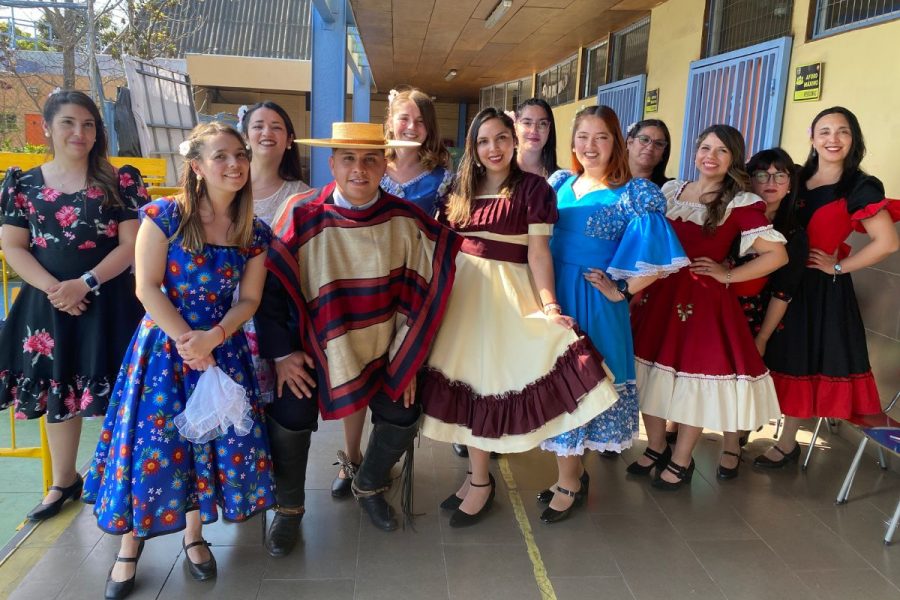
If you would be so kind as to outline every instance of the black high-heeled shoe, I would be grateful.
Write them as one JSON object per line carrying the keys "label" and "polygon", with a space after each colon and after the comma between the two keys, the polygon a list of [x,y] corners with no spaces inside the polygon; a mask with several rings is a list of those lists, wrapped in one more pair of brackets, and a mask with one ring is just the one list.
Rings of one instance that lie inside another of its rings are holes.
{"label": "black high-heeled shoe", "polygon": [[489,482],[485,484],[476,484],[470,481],[470,487],[486,487],[490,486],[491,490],[485,503],[479,511],[473,514],[466,513],[459,508],[457,508],[450,518],[449,525],[454,528],[468,527],[479,522],[491,507],[495,496],[495,481],[491,473],[489,475]]}
{"label": "black high-heeled shoe", "polygon": [[334,479],[331,486],[331,497],[338,499],[349,498],[352,494],[352,483],[355,473],[359,470],[360,464],[353,462],[340,450],[338,456],[339,460],[333,464],[340,465],[345,477],[340,477],[340,472]]}
{"label": "black high-heeled shoe", "polygon": [[573,502],[567,509],[560,511],[548,506],[540,516],[541,521],[549,524],[558,522],[568,518],[572,510],[577,507],[582,505],[587,498],[589,486],[589,478],[586,471],[580,480],[581,484],[580,490],[574,492],[561,487],[559,485],[555,486],[556,491],[569,496],[573,498]]}
{"label": "black high-heeled shoe", "polygon": [[112,572],[115,565],[111,567],[106,581],[105,590],[105,600],[121,600],[127,597],[134,589],[136,577],[136,565],[142,553],[144,546],[144,540],[141,540],[135,557],[126,557],[116,556],[115,562],[130,563],[135,563],[135,571],[129,579],[119,582],[112,580]]}
{"label": "black high-heeled shoe", "polygon": [[722,454],[732,456],[738,459],[737,465],[733,468],[722,467],[721,462],[717,468],[717,479],[726,480],[737,478],[742,458],[742,451],[735,453],[725,450],[723,450]]}
{"label": "black high-heeled shoe", "polygon": [[794,448],[790,452],[786,453],[776,445],[772,447],[783,456],[780,460],[774,460],[770,459],[764,455],[760,455],[755,458],[752,466],[757,467],[771,469],[778,469],[798,460],[801,453],[799,444],[795,442]]}
{"label": "black high-heeled shoe", "polygon": [[[541,503],[548,504],[552,500],[554,493],[553,488],[549,488],[542,491],[537,494],[537,501]],[[579,479],[579,480],[583,489],[589,482],[589,475],[585,469]]]}
{"label": "black high-heeled shoe", "polygon": [[81,496],[83,489],[83,480],[80,474],[76,473],[76,481],[68,487],[50,486],[49,490],[55,490],[60,492],[60,497],[56,500],[48,504],[41,504],[27,515],[28,520],[39,521],[47,519],[57,515],[60,511],[62,506],[67,499],[78,500]]}
{"label": "black high-heeled shoe", "polygon": [[653,461],[650,465],[642,465],[637,461],[632,462],[626,469],[629,474],[636,475],[648,475],[653,468],[657,468],[657,472],[662,471],[670,461],[672,453],[671,446],[667,445],[665,449],[662,453],[653,450],[649,447],[645,449],[643,455],[649,458]]}
{"label": "black high-heeled shoe", "polygon": [[467,458],[469,455],[467,446],[463,444],[451,443],[452,450],[456,456],[463,458]]}
{"label": "black high-heeled shoe", "polygon": [[[457,510],[464,499],[457,496],[455,492],[447,497],[444,501],[439,504],[440,508],[444,510]],[[466,471],[467,476],[472,475],[471,471]]]}
{"label": "black high-heeled shoe", "polygon": [[185,554],[185,560],[192,578],[198,581],[205,581],[214,578],[217,574],[217,567],[215,558],[210,550],[210,559],[201,563],[196,563],[191,560],[188,554],[189,549],[196,546],[206,546],[209,550],[210,544],[204,539],[199,540],[186,545],[183,538],[183,547]]}
{"label": "black high-heeled shoe", "polygon": [[657,473],[656,477],[651,483],[652,487],[665,491],[676,491],[685,483],[689,484],[691,482],[693,473],[695,469],[695,463],[693,457],[688,467],[684,467],[673,462],[669,461],[665,469],[677,477],[679,481],[671,482],[664,480],[661,476],[662,472]]}

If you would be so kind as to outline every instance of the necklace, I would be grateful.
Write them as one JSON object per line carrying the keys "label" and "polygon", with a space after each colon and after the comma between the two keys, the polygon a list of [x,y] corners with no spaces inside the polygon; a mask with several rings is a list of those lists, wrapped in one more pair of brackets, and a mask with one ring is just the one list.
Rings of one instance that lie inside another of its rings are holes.
{"label": "necklace", "polygon": [[579,189],[587,184],[581,184],[577,190],[575,186],[584,181],[581,177],[573,183],[572,188],[575,195],[576,201],[580,199],[593,191],[600,189],[605,189],[608,187],[602,182],[596,182],[589,186],[585,189]]}

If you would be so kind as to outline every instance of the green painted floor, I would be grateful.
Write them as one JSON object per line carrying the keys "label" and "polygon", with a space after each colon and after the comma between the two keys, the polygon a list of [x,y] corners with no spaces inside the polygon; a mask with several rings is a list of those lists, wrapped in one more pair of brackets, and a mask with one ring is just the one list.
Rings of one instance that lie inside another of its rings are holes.
{"label": "green painted floor", "polygon": [[[25,518],[26,514],[40,502],[42,497],[41,480],[41,463],[39,459],[19,458],[0,458],[0,548],[13,537]],[[77,463],[79,468],[87,464],[95,449],[102,422],[102,419],[84,419]],[[38,421],[16,421],[17,447],[39,446],[39,434]],[[0,415],[0,447],[10,447],[10,423],[8,411],[2,411]]]}

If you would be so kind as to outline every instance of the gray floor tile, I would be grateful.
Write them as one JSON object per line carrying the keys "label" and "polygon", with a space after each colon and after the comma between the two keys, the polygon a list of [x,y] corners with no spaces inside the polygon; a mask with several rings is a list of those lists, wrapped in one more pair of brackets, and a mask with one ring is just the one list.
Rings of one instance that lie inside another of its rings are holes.
{"label": "gray floor tile", "polygon": [[449,600],[449,590],[446,575],[435,576],[429,575],[421,576],[417,573],[410,571],[405,574],[385,576],[370,578],[361,577],[356,580],[356,589],[355,600]]}
{"label": "gray floor tile", "polygon": [[634,598],[623,578],[619,577],[552,577],[551,582],[558,600],[583,600],[587,598],[601,598],[605,600],[633,600]]}
{"label": "gray floor tile", "polygon": [[180,599],[214,598],[218,600],[244,600],[257,597],[268,557],[260,548],[253,548],[246,546],[221,546],[211,548],[217,560],[218,573],[214,580],[199,582],[192,579],[181,555],[159,594],[159,600]]}
{"label": "gray floor tile", "polygon": [[308,598],[318,600],[354,600],[355,583],[353,579],[324,579],[322,580],[267,580],[262,582],[256,597],[261,599],[276,598]]}
{"label": "gray floor tile", "polygon": [[900,589],[887,580],[879,573],[872,569],[842,569],[826,571],[806,571],[797,574],[817,596],[824,600],[846,600],[857,599],[864,600],[896,600],[900,595]]}
{"label": "gray floor tile", "polygon": [[517,600],[540,599],[541,595],[534,578],[532,565],[528,557],[524,544],[516,545],[446,544],[444,550],[450,595],[451,600],[468,600],[475,598],[486,600]]}
{"label": "gray floor tile", "polygon": [[55,598],[61,592],[68,582],[79,570],[83,562],[92,551],[92,546],[62,546],[48,548],[42,558],[38,561],[19,586],[9,597],[13,600],[34,600],[38,598]]}

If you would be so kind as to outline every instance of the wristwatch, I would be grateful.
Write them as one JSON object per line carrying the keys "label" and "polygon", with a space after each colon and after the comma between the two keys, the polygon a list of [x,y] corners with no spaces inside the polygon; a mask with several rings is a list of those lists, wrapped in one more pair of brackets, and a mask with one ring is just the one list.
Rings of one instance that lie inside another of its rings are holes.
{"label": "wristwatch", "polygon": [[842,274],[842,267],[840,263],[838,262],[833,265],[833,270],[835,274]]}
{"label": "wristwatch", "polygon": [[633,296],[628,290],[628,281],[625,279],[616,280],[616,286],[619,292],[622,294],[626,301],[630,301]]}
{"label": "wristwatch", "polygon": [[95,295],[99,295],[100,283],[93,271],[88,271],[83,274],[80,278],[88,287]]}

